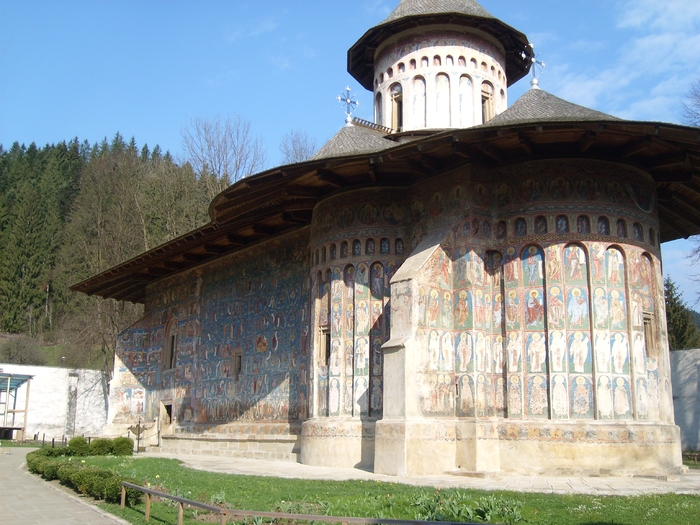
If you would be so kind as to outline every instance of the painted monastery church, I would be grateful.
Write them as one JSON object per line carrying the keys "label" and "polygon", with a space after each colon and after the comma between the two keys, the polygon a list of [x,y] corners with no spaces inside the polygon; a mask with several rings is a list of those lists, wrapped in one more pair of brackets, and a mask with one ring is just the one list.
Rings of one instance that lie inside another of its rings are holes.
{"label": "painted monastery church", "polygon": [[402,476],[457,472],[514,472],[667,473],[682,470],[679,429],[674,425],[659,243],[700,233],[700,131],[685,126],[623,120],[564,101],[534,86],[508,108],[507,87],[529,74],[533,56],[527,37],[486,12],[475,0],[402,0],[388,18],[366,32],[348,52],[348,71],[373,94],[375,122],[351,121],[308,161],[272,169],[237,182],[213,199],[210,223],[72,287],[75,291],[144,304],[144,317],[120,335],[110,396],[110,429],[124,430],[138,420],[159,421],[163,449],[183,453],[205,448],[215,454],[295,461],[315,465],[370,468],[379,473]]}

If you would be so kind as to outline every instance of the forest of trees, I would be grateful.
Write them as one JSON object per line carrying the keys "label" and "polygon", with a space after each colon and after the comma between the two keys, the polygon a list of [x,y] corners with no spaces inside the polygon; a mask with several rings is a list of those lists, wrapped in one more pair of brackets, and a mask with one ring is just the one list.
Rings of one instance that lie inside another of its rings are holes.
{"label": "forest of trees", "polygon": [[[94,366],[111,371],[117,333],[132,324],[141,313],[141,306],[72,293],[70,286],[208,222],[208,206],[213,195],[234,181],[265,169],[265,157],[259,140],[251,137],[248,122],[236,120],[195,121],[183,134],[188,159],[178,162],[158,147],[138,146],[134,138],[127,142],[118,132],[112,140],[94,144],[75,140],[43,146],[13,144],[10,149],[0,148],[0,325],[0,333],[13,335],[0,340],[0,361],[43,365],[37,346],[61,345],[65,366]],[[286,136],[280,148],[287,163],[305,160],[316,147],[303,133],[292,132]]]}

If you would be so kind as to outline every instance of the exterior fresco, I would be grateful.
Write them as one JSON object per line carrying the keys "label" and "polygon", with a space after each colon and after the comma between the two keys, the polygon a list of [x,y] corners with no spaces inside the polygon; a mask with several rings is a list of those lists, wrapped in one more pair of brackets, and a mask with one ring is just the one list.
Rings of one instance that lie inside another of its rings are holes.
{"label": "exterior fresco", "polygon": [[[122,419],[141,417],[151,419],[159,417],[160,404],[172,405],[172,416],[177,420],[176,432],[195,433],[234,422],[293,422],[307,418],[308,382],[309,287],[306,272],[308,257],[302,243],[307,243],[308,235],[301,234],[280,242],[269,243],[243,256],[232,256],[212,264],[199,271],[192,271],[149,288],[144,318],[119,336],[117,357],[120,362],[115,374],[119,386],[112,389],[111,397],[119,403]],[[164,335],[169,325],[176,334],[175,368],[166,370],[163,365]],[[235,355],[241,356],[241,370],[236,370]],[[133,402],[138,397],[146,402]]]}

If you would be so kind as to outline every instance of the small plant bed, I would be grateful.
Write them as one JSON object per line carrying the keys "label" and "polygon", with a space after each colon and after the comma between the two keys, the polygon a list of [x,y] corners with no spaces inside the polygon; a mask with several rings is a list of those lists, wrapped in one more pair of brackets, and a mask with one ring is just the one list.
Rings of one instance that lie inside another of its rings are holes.
{"label": "small plant bed", "polygon": [[[358,480],[339,482],[231,475],[194,470],[183,466],[177,460],[136,457],[91,456],[80,460],[87,467],[109,471],[136,484],[181,497],[226,508],[338,516],[414,520],[463,521],[478,523],[517,523],[571,525],[596,524],[697,524],[700,513],[700,500],[697,496],[672,494],[625,497],[476,491],[455,489],[439,490],[400,484]],[[134,524],[144,524],[145,504],[134,499],[123,511],[117,502],[100,504],[104,509]],[[177,505],[166,501],[158,501],[154,498],[150,523],[177,523]],[[185,509],[185,524],[217,522],[218,515],[192,509]],[[269,521],[249,519],[247,525],[261,525]],[[64,457],[60,461],[67,462],[70,458]]]}

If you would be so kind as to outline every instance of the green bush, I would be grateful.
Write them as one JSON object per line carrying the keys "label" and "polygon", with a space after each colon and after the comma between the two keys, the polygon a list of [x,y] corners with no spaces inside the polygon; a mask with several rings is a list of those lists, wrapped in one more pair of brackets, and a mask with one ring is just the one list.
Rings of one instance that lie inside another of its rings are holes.
{"label": "green bush", "polygon": [[29,471],[36,474],[42,474],[44,469],[44,465],[51,460],[44,455],[37,453],[41,451],[38,451],[27,454],[26,461]]}
{"label": "green bush", "polygon": [[119,456],[129,456],[133,454],[134,444],[133,439],[126,437],[117,437],[112,441],[113,447],[113,451],[114,455]]}
{"label": "green bush", "polygon": [[89,455],[90,451],[90,446],[86,438],[78,436],[72,438],[68,443],[68,448],[72,456],[85,456]]}
{"label": "green bush", "polygon": [[103,438],[99,438],[91,441],[90,446],[90,455],[102,455],[102,456],[111,454],[113,451],[113,443],[111,439]]}
{"label": "green bush", "polygon": [[[104,501],[111,503],[119,503],[121,499],[122,480],[133,484],[137,484],[137,481],[131,478],[114,477],[105,481],[104,486]],[[126,494],[126,503],[130,506],[141,502],[144,493],[127,487]]]}
{"label": "green bush", "polygon": [[57,476],[60,482],[64,485],[69,486],[69,487],[73,485],[72,476],[81,469],[73,463],[65,463],[59,467],[57,472]]}
{"label": "green bush", "polygon": [[58,470],[62,463],[62,462],[55,460],[49,460],[51,461],[46,461],[43,467],[43,472],[41,473],[42,477],[48,481],[55,480],[53,479],[58,479]]}

